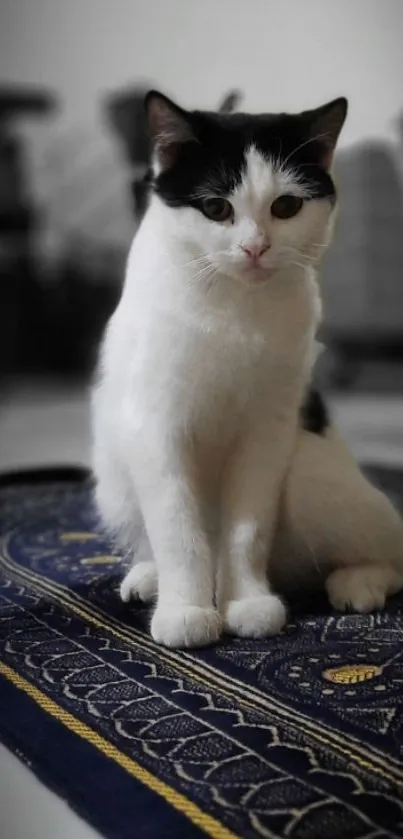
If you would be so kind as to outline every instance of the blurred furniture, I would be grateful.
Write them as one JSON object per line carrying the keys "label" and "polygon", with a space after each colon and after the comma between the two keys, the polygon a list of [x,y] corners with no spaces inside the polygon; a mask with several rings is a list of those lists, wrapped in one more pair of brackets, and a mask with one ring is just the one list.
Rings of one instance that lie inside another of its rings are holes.
{"label": "blurred furniture", "polygon": [[336,181],[340,197],[340,208],[335,239],[324,261],[323,282],[325,301],[325,340],[333,352],[332,380],[339,386],[351,386],[363,365],[383,361],[387,363],[403,361],[403,195],[401,177],[392,146],[374,140],[340,153],[336,163]]}
{"label": "blurred furniture", "polygon": [[120,249],[104,246],[98,243],[94,246],[75,238],[65,242],[58,259],[52,267],[51,281],[42,288],[40,315],[42,326],[42,334],[37,336],[37,364],[42,372],[46,372],[65,379],[86,379],[92,374],[97,358],[98,347],[106,324],[119,299],[121,290],[120,278],[123,277],[125,256]]}
{"label": "blurred furniture", "polygon": [[42,214],[31,193],[25,162],[25,147],[17,128],[18,120],[28,117],[49,116],[56,109],[56,98],[50,92],[10,87],[0,87],[0,376],[51,375],[62,379],[88,376],[94,365],[97,347],[106,322],[119,297],[124,254],[117,248],[90,244],[84,239],[65,236],[55,257],[48,264],[38,253],[39,219]]}
{"label": "blurred furniture", "polygon": [[0,373],[12,372],[19,363],[23,354],[23,346],[30,336],[30,319],[36,296],[33,242],[37,210],[31,195],[26,175],[23,143],[16,130],[16,121],[22,117],[37,117],[48,116],[56,106],[56,99],[49,91],[0,85]]}

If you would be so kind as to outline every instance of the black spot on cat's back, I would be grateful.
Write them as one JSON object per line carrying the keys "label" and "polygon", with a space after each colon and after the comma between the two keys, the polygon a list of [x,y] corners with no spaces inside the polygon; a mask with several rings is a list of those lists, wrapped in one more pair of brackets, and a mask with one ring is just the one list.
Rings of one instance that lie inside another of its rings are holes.
{"label": "black spot on cat's back", "polygon": [[301,408],[301,418],[302,426],[305,430],[318,435],[324,436],[330,424],[330,420],[326,405],[322,396],[318,390],[310,386],[305,395],[305,398]]}

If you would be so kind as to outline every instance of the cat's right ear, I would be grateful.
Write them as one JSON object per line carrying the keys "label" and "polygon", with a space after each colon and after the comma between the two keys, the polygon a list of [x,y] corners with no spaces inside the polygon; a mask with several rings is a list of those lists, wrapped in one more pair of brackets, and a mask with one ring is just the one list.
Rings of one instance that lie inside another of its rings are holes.
{"label": "cat's right ear", "polygon": [[189,116],[186,112],[162,94],[153,90],[146,95],[145,105],[148,123],[149,134],[157,161],[162,170],[170,168],[175,162],[184,144],[191,142],[197,142],[190,123]]}
{"label": "cat's right ear", "polygon": [[313,111],[305,112],[305,117],[308,117],[310,138],[317,141],[320,149],[320,161],[322,166],[326,169],[330,168],[337,141],[347,115],[348,103],[346,98],[340,97]]}

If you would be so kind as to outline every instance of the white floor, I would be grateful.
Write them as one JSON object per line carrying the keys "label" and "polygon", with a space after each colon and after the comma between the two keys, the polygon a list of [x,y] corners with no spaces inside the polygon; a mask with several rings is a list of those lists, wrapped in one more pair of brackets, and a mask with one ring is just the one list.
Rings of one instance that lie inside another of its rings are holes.
{"label": "white floor", "polygon": [[16,469],[63,464],[76,465],[88,465],[90,448],[88,391],[80,386],[64,388],[50,382],[34,384],[16,384],[2,395],[0,403],[0,472]]}
{"label": "white floor", "polygon": [[[36,387],[29,385],[17,385],[4,395],[0,404],[0,472],[17,469],[51,465],[89,465],[89,415],[87,395],[84,388],[65,389],[43,384]],[[0,744],[0,839],[99,839],[99,835],[70,809],[67,804],[41,784],[30,770]]]}
{"label": "white floor", "polygon": [[[3,396],[0,406],[0,472],[23,468],[48,465],[90,465],[90,445],[88,396],[83,388],[64,389],[42,384],[35,387],[31,385],[16,385]],[[69,809],[66,804],[43,786],[26,767],[0,745],[0,811],[1,815],[0,839],[95,839],[98,835]],[[403,397],[346,396],[331,399],[331,407],[335,418],[359,460],[396,466],[403,465]]]}
{"label": "white floor", "polygon": [[38,781],[34,774],[12,754],[0,744],[0,811],[1,815],[0,828],[0,839],[100,839],[99,835],[70,809],[66,803]]}

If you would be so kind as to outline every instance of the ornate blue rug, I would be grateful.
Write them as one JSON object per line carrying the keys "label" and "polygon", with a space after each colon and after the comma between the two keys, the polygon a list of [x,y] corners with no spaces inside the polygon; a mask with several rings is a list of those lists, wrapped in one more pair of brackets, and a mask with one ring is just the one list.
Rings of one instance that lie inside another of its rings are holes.
{"label": "ornate blue rug", "polygon": [[1,549],[0,554],[0,736],[4,743],[103,835],[112,839],[193,839],[204,836],[237,839],[384,839],[403,835],[403,598],[392,600],[386,612],[363,617],[330,614],[327,604],[295,615],[282,636],[264,641],[223,640],[217,647],[195,652],[175,652],[155,646],[148,633],[149,612],[144,606],[122,606],[117,595],[121,561],[98,531],[88,483],[71,472],[50,480],[45,474],[34,482],[21,478],[0,486]]}

